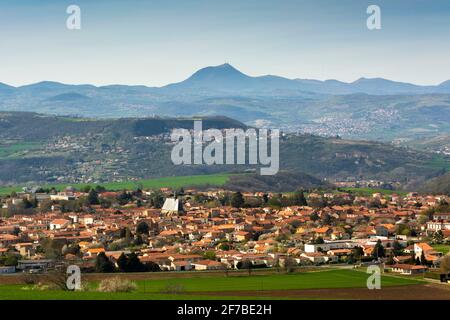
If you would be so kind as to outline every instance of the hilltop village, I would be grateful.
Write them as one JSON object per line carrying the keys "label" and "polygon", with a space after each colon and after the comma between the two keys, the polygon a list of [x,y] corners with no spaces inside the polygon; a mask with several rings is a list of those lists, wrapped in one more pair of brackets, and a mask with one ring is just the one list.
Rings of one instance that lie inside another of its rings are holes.
{"label": "hilltop village", "polygon": [[439,266],[444,253],[435,248],[448,244],[450,236],[450,197],[411,193],[402,195],[374,193],[364,196],[343,192],[308,192],[299,191],[283,194],[233,192],[215,188],[205,191],[161,188],[157,190],[127,190],[110,192],[98,186],[77,191],[70,187],[61,192],[36,188],[12,193],[1,198],[0,239],[0,273],[26,272],[31,273],[44,273],[63,264],[77,264],[85,272],[133,272],[215,270],[266,268],[293,268],[303,266],[329,264],[349,264],[358,265],[381,263],[393,272],[408,274],[422,273]]}

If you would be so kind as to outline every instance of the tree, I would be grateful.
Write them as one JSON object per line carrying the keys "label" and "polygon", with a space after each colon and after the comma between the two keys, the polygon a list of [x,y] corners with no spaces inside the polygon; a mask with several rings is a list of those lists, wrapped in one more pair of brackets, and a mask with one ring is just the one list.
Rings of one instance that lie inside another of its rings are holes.
{"label": "tree", "polygon": [[324,239],[323,238],[319,236],[316,240],[315,238],[314,244],[323,244],[324,243]]}
{"label": "tree", "polygon": [[46,259],[57,259],[61,258],[62,250],[63,245],[58,242],[53,240],[49,238],[46,238],[41,241],[40,245],[40,249],[44,254]]}
{"label": "tree", "polygon": [[428,263],[428,262],[425,255],[424,250],[422,250],[420,259],[420,263],[423,265],[427,265]]}
{"label": "tree", "polygon": [[146,271],[146,268],[144,264],[142,264],[142,263],[138,257],[133,251],[132,253],[128,255],[128,259],[125,270],[127,271],[125,272],[142,272]]}
{"label": "tree", "polygon": [[332,218],[328,213],[324,213],[321,218],[322,225],[327,225],[331,224],[332,220]]}
{"label": "tree", "polygon": [[87,185],[83,187],[82,186],[81,191],[85,193],[89,193],[91,189],[92,189],[90,185]]}
{"label": "tree", "polygon": [[66,275],[67,266],[57,268],[51,271],[46,273],[44,277],[44,282],[48,283],[53,286],[59,288],[57,289],[65,291],[69,290],[67,286],[67,273]]}
{"label": "tree", "polygon": [[9,266],[17,266],[19,258],[16,254],[14,254],[8,253],[10,254],[2,255],[0,258],[0,265]]}
{"label": "tree", "polygon": [[216,260],[216,255],[214,251],[207,251],[204,253],[204,257],[209,260]]}
{"label": "tree", "polygon": [[241,192],[235,192],[237,193],[233,193],[233,194],[231,197],[231,206],[236,208],[240,208],[243,207],[244,203],[245,203],[244,198]]}
{"label": "tree", "polygon": [[394,241],[393,244],[393,254],[396,256],[398,256],[402,254],[403,252],[403,248],[399,242],[398,241]]}
{"label": "tree", "polygon": [[139,234],[144,234],[148,235],[149,233],[149,229],[150,229],[148,225],[145,221],[140,221],[137,226],[136,229],[136,233]]}
{"label": "tree", "polygon": [[78,244],[74,244],[72,245],[68,245],[70,246],[65,245],[62,249],[62,254],[64,255],[68,254],[72,254],[78,256],[80,253],[80,249],[81,249],[79,245]]}
{"label": "tree", "polygon": [[160,190],[153,191],[149,198],[149,201],[150,205],[156,208],[162,208],[163,205],[165,200],[164,195]]}
{"label": "tree", "polygon": [[377,259],[383,257],[385,257],[385,250],[381,242],[381,240],[378,240],[372,252],[372,257]]}
{"label": "tree", "polygon": [[433,241],[438,244],[441,244],[443,242],[444,238],[444,236],[442,230],[439,230],[433,234]]}
{"label": "tree", "polygon": [[128,260],[127,256],[123,253],[122,253],[117,260],[117,262],[118,268],[120,272],[126,272]]}
{"label": "tree", "polygon": [[319,215],[315,212],[313,212],[310,216],[310,220],[314,222],[320,219]]}
{"label": "tree", "polygon": [[130,193],[129,193],[125,190],[122,191],[122,192],[117,195],[116,200],[118,201],[119,205],[125,205],[131,201],[132,197]]}
{"label": "tree", "polygon": [[135,237],[133,244],[136,246],[140,246],[140,245],[144,244],[144,240],[143,239],[142,234],[137,234]]}
{"label": "tree", "polygon": [[95,268],[96,272],[103,273],[111,273],[115,271],[115,268],[113,264],[109,259],[104,252],[102,252],[98,254],[95,261]]}
{"label": "tree", "polygon": [[440,262],[440,266],[441,272],[446,274],[450,273],[450,254],[448,254],[443,257],[442,258]]}
{"label": "tree", "polygon": [[160,271],[161,271],[161,270],[158,264],[154,262],[150,261],[146,263],[147,272],[148,271],[155,272]]}
{"label": "tree", "polygon": [[269,199],[268,204],[271,207],[277,208],[281,208],[283,205],[282,197],[279,195],[275,195],[277,196],[273,196]]}
{"label": "tree", "polygon": [[294,271],[295,267],[297,264],[294,259],[290,257],[286,257],[286,259],[284,261],[284,266],[286,273],[290,273]]}
{"label": "tree", "polygon": [[239,269],[246,269],[248,272],[248,274],[250,277],[253,266],[253,263],[248,259],[244,259],[246,260],[240,261],[238,262],[236,266]]}
{"label": "tree", "polygon": [[99,202],[98,193],[93,189],[91,189],[87,197],[86,202],[87,205],[97,205],[101,202]]}
{"label": "tree", "polygon": [[106,188],[104,186],[98,185],[95,187],[95,191],[98,193],[101,193],[106,191]]}
{"label": "tree", "polygon": [[355,259],[357,260],[361,259],[364,254],[364,252],[363,248],[359,246],[355,246],[352,250],[352,254]]}
{"label": "tree", "polygon": [[306,198],[305,198],[303,190],[298,190],[294,192],[291,199],[292,200],[292,204],[295,205],[302,206],[306,206],[307,204]]}
{"label": "tree", "polygon": [[225,242],[223,244],[222,242],[219,246],[219,249],[225,251],[226,251],[230,250],[230,246],[229,243]]}

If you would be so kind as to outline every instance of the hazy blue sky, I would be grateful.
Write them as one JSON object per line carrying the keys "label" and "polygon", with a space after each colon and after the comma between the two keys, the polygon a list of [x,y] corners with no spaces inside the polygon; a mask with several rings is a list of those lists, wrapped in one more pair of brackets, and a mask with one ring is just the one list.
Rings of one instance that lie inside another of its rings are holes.
{"label": "hazy blue sky", "polygon": [[[382,77],[421,84],[436,84],[450,78],[450,0],[328,0],[154,0],[147,1],[129,0],[125,1],[103,0],[0,0],[0,82],[17,85],[47,80],[75,83],[109,84],[116,83],[156,86],[183,80],[199,68],[228,62],[247,74],[253,75],[274,74],[291,78],[337,79],[345,81],[353,81],[360,77]],[[369,4],[378,4],[382,11],[382,30],[371,31],[366,28],[366,9]],[[81,6],[82,30],[74,31],[66,29],[66,9],[71,3]]]}

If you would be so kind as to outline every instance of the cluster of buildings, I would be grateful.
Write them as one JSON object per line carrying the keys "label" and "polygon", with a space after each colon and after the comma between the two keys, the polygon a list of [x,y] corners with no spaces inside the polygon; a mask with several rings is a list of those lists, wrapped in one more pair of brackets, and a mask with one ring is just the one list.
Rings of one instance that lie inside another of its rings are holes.
{"label": "cluster of buildings", "polygon": [[[406,196],[374,194],[369,197],[357,197],[343,193],[308,194],[307,201],[319,197],[336,200],[341,200],[347,204],[321,207],[291,206],[280,208],[265,206],[253,208],[236,208],[228,206],[210,206],[227,190],[215,190],[205,191],[187,190],[182,197],[174,198],[171,190],[163,189],[166,197],[164,205],[159,209],[147,204],[152,192],[144,192],[125,205],[106,208],[99,205],[86,206],[77,212],[61,212],[61,203],[65,201],[76,201],[88,194],[73,191],[44,196],[40,194],[22,193],[1,200],[4,208],[24,198],[36,197],[38,204],[35,214],[17,214],[0,218],[0,259],[0,272],[31,271],[42,272],[62,262],[78,263],[86,270],[93,270],[97,256],[103,252],[115,265],[122,254],[136,253],[143,264],[157,264],[161,271],[222,270],[253,267],[280,267],[337,263],[351,263],[355,264],[381,262],[388,264],[393,271],[407,274],[423,272],[428,268],[438,266],[442,253],[434,250],[430,243],[448,243],[450,236],[450,212],[435,212],[429,210],[450,201],[448,196],[425,196],[412,193]],[[53,205],[47,211],[39,210],[40,199],[53,200]],[[99,197],[117,197],[120,192],[100,192]],[[263,193],[243,193],[244,198],[261,197]],[[195,202],[199,195],[210,200],[207,205]],[[372,206],[374,199],[380,204],[377,208]],[[383,254],[376,254],[381,243]],[[146,224],[143,233],[138,227]]]}

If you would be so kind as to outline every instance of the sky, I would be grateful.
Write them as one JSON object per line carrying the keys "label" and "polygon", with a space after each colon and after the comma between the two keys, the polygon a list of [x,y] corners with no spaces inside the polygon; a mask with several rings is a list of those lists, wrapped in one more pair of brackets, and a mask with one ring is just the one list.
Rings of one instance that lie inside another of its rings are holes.
{"label": "sky", "polygon": [[[96,85],[121,84],[159,86],[183,80],[200,68],[228,63],[245,73],[254,76],[270,74],[292,78],[315,79],[335,79],[350,82],[362,77],[381,77],[393,80],[428,85],[438,84],[450,78],[450,0],[261,0],[129,0],[125,1],[107,0],[0,0],[0,82],[17,86],[46,80],[75,84],[88,83]],[[381,8],[381,30],[369,30],[366,25],[367,16],[366,9],[373,3]],[[66,28],[67,7],[74,4],[81,8],[81,30],[70,30]]]}

